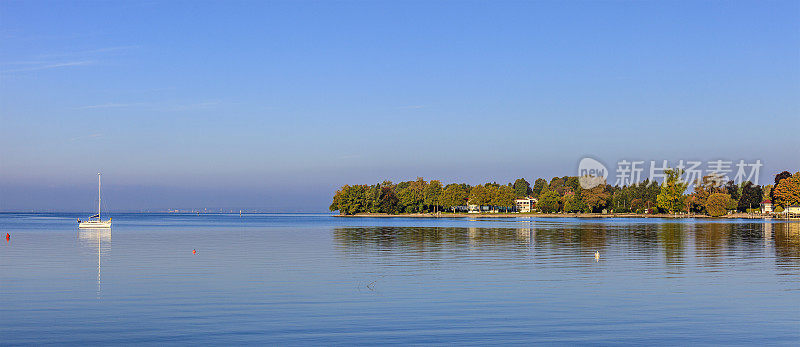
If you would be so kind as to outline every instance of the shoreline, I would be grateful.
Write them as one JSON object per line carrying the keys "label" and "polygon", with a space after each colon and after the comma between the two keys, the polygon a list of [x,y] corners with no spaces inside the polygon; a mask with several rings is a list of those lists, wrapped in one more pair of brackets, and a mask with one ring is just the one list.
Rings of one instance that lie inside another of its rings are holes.
{"label": "shoreline", "polygon": [[[350,218],[359,217],[390,218],[655,218],[678,219],[746,219],[777,220],[787,221],[785,217],[739,213],[732,214],[719,217],[712,217],[707,215],[697,214],[643,214],[627,213],[611,214],[589,213],[484,213],[437,213],[388,214],[384,213],[361,213],[352,215],[332,215],[336,217]],[[798,220],[796,217],[788,220]]]}

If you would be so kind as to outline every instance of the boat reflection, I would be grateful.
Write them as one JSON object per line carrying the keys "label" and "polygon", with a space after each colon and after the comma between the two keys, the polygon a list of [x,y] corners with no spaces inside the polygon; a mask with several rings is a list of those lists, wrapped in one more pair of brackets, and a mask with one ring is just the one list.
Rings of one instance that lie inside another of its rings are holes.
{"label": "boat reflection", "polygon": [[97,261],[97,296],[100,297],[102,285],[101,274],[102,257],[111,252],[111,229],[79,229],[78,234],[78,242],[83,249],[96,253]]}

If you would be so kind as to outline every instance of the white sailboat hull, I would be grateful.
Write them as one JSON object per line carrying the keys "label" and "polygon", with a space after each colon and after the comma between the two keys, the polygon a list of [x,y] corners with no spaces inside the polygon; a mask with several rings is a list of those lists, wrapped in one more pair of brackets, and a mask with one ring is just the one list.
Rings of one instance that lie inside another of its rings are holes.
{"label": "white sailboat hull", "polygon": [[78,227],[82,229],[106,229],[111,228],[111,220],[107,220],[109,221],[85,221],[79,222],[79,223]]}

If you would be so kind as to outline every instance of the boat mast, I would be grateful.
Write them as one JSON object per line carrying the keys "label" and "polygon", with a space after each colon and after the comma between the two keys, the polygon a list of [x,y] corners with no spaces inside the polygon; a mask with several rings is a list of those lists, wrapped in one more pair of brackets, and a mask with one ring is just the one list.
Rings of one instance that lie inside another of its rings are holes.
{"label": "boat mast", "polygon": [[98,220],[101,220],[100,215],[101,202],[100,189],[101,185],[100,178],[100,173],[98,173],[98,214]]}

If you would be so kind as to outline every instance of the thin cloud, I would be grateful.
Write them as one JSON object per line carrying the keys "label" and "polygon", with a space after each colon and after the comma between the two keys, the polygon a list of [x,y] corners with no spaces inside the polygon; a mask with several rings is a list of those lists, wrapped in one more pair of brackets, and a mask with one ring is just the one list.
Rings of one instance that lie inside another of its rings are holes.
{"label": "thin cloud", "polygon": [[93,60],[85,60],[83,61],[72,61],[51,63],[31,62],[22,62],[17,65],[34,65],[30,66],[21,68],[5,70],[1,73],[7,73],[24,72],[45,70],[61,68],[69,67],[82,66],[92,65],[97,62]]}
{"label": "thin cloud", "polygon": [[97,109],[116,108],[120,108],[139,107],[149,105],[146,103],[106,103],[104,104],[88,105],[84,106],[76,107],[76,109]]}
{"label": "thin cloud", "polygon": [[134,49],[140,48],[140,46],[132,45],[126,46],[115,46],[86,50],[83,51],[67,52],[54,53],[40,54],[36,56],[42,58],[72,57],[77,56],[94,55],[103,53],[107,53],[124,51],[128,51]]}
{"label": "thin cloud", "polygon": [[173,103],[163,102],[159,103],[147,102],[141,102],[119,103],[113,102],[98,104],[87,105],[75,107],[72,109],[83,110],[106,109],[118,109],[140,107],[144,107],[160,111],[184,111],[210,109],[223,103],[215,100],[192,103]]}
{"label": "thin cloud", "polygon": [[68,52],[46,53],[34,55],[29,60],[0,63],[0,66],[9,67],[14,67],[0,71],[3,74],[46,70],[82,66],[95,65],[101,58],[106,57],[115,52],[123,52],[138,48],[140,46],[130,45],[125,46],[116,46],[104,47],[80,51]]}

